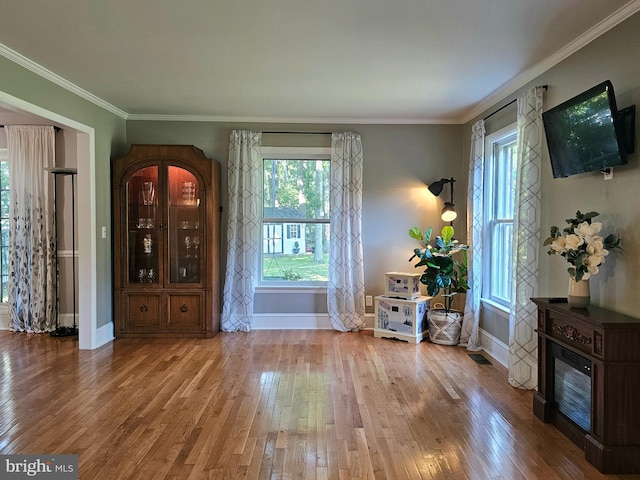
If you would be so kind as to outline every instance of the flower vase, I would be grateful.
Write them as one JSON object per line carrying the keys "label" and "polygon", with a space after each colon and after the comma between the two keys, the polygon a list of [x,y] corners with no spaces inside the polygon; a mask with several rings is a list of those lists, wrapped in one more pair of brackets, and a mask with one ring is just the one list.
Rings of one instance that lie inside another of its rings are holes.
{"label": "flower vase", "polygon": [[576,282],[573,278],[569,278],[568,301],[569,306],[573,308],[586,308],[590,303],[590,295],[589,280],[581,280]]}

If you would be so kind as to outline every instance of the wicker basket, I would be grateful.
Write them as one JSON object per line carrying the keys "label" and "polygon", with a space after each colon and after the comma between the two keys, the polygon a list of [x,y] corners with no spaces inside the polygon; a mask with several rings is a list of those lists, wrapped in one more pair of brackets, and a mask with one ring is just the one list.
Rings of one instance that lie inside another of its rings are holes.
{"label": "wicker basket", "polygon": [[[433,309],[429,309],[428,317],[429,337],[431,342],[443,345],[457,345],[460,337],[463,316],[462,312],[451,310],[447,313],[442,304],[435,304]],[[437,308],[441,306],[443,308]]]}

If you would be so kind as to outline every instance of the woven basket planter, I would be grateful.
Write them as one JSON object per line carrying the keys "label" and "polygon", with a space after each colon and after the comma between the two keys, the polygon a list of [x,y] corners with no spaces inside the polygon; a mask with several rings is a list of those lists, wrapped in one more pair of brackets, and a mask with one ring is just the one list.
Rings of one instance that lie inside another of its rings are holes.
{"label": "woven basket planter", "polygon": [[445,309],[436,308],[429,311],[428,316],[429,338],[432,343],[444,345],[457,345],[460,337],[463,316],[462,312],[451,310],[447,313]]}

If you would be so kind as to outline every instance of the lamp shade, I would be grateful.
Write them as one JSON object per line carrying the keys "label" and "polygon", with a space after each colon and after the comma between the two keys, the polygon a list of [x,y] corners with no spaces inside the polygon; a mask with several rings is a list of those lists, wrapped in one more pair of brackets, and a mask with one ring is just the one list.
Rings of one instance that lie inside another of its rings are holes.
{"label": "lamp shade", "polygon": [[457,213],[455,210],[453,200],[454,202],[454,184],[455,180],[453,177],[449,179],[442,178],[438,181],[434,182],[428,186],[428,190],[434,195],[439,197],[442,192],[445,184],[450,184],[450,201],[445,202],[441,215],[442,220],[448,222],[453,222],[457,217]]}
{"label": "lamp shade", "polygon": [[456,212],[453,204],[449,202],[445,202],[441,215],[442,220],[447,222],[451,222],[457,218],[457,212]]}
{"label": "lamp shade", "polygon": [[442,179],[436,182],[431,183],[428,187],[428,189],[434,196],[438,196],[441,194],[445,184],[450,182],[450,180],[443,178]]}

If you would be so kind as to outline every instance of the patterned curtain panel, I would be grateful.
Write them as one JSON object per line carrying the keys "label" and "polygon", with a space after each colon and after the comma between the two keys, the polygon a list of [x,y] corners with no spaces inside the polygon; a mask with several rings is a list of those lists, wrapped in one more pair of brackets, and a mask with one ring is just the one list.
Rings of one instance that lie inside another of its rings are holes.
{"label": "patterned curtain panel", "polygon": [[10,330],[15,331],[37,333],[55,331],[55,317],[57,305],[56,278],[56,258],[55,221],[51,194],[51,177],[45,169],[55,165],[55,145],[54,128],[50,126],[6,126],[10,184],[9,241],[9,274],[8,297],[10,316]]}
{"label": "patterned curtain panel", "polygon": [[484,161],[484,142],[485,134],[484,121],[480,120],[472,126],[471,147],[469,168],[467,208],[467,241],[469,246],[468,257],[468,280],[470,288],[467,292],[460,341],[459,345],[466,346],[468,350],[477,351],[483,349],[480,345],[479,334],[480,303],[482,283],[482,241],[484,201],[483,197]]}
{"label": "patterned curtain panel", "polygon": [[537,337],[534,331],[537,324],[537,308],[529,299],[538,295],[538,265],[540,241],[540,219],[541,179],[542,123],[543,87],[533,87],[518,99],[517,130],[517,162],[515,200],[513,250],[513,271],[511,293],[509,355],[508,367],[510,384],[518,388],[533,389],[537,387]]}
{"label": "patterned curtain panel", "polygon": [[364,264],[362,247],[361,228],[363,167],[363,152],[360,134],[349,132],[332,134],[331,161],[330,210],[330,240],[329,273],[327,296],[328,312],[333,328],[339,331],[358,331],[365,325],[364,318],[365,311],[364,300],[365,289],[364,284]]}
{"label": "patterned curtain panel", "polygon": [[262,170],[260,162],[261,132],[243,131],[231,131],[230,138],[228,169],[228,212],[226,273],[223,294],[223,304],[221,320],[221,331],[250,331],[252,322],[255,290],[259,275],[259,249],[261,245]]}

